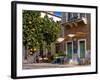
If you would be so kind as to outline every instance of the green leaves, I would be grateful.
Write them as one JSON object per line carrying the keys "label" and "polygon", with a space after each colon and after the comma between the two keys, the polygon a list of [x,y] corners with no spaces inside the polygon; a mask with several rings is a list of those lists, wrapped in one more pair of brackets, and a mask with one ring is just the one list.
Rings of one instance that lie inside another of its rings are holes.
{"label": "green leaves", "polygon": [[39,23],[38,19],[40,15],[40,12],[33,11],[29,11],[23,10],[23,42],[24,46],[28,46],[26,47],[31,48],[37,47],[38,49],[39,45],[40,44],[36,44],[38,43],[37,35],[35,34],[38,34],[37,29],[38,25],[39,27]]}
{"label": "green leaves", "polygon": [[40,46],[43,45],[44,41],[47,45],[49,45],[53,42],[55,42],[57,38],[60,31],[60,23],[58,22],[54,22],[54,21],[53,19],[48,17],[47,15],[43,18],[39,17],[41,16],[41,12],[37,11],[23,10],[23,42],[24,46],[25,46],[29,48],[34,48],[34,47],[38,49],[39,49]]}
{"label": "green leaves", "polygon": [[46,41],[47,45],[49,45],[53,42],[55,42],[58,36],[60,29],[60,23],[54,22],[55,21],[51,18],[48,18],[47,14],[45,17],[44,15],[44,30],[43,31],[45,32],[43,32],[45,43]]}

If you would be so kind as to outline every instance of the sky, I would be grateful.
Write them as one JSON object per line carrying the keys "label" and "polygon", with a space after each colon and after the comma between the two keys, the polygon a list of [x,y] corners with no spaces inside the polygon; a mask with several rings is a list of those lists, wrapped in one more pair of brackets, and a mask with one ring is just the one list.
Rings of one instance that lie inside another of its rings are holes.
{"label": "sky", "polygon": [[53,12],[53,14],[60,16],[63,14],[60,12]]}

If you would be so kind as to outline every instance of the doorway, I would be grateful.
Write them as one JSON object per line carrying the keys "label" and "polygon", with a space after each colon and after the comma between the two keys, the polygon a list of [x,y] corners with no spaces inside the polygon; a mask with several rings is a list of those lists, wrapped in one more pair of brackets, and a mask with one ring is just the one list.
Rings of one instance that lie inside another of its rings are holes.
{"label": "doorway", "polygon": [[82,40],[78,40],[78,54],[79,58],[83,59],[84,57],[85,59],[86,47],[86,39],[80,39]]}
{"label": "doorway", "polygon": [[73,49],[73,42],[72,41],[68,41],[66,47],[67,58],[72,59]]}
{"label": "doorway", "polygon": [[74,54],[79,55],[76,57],[79,57],[81,59],[85,58],[86,48],[86,39],[81,39],[77,40],[77,42],[71,41],[67,41],[66,46],[66,50],[67,58],[72,59],[74,56]]}

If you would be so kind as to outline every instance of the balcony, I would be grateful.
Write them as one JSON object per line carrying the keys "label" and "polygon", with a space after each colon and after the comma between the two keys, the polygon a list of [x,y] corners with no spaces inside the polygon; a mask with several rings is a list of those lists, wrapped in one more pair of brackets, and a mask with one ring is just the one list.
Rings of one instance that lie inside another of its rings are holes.
{"label": "balcony", "polygon": [[76,27],[80,27],[78,26],[79,24],[86,25],[87,23],[87,18],[83,17],[81,18],[73,18],[68,21],[63,23],[62,21],[62,25],[65,27],[71,28]]}

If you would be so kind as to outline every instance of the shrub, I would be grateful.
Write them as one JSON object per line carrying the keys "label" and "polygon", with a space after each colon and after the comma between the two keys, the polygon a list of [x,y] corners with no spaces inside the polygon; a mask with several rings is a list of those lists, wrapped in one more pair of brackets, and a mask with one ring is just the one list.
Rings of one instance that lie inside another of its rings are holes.
{"label": "shrub", "polygon": [[63,53],[55,53],[51,55],[52,58],[61,57],[65,57],[67,55]]}

